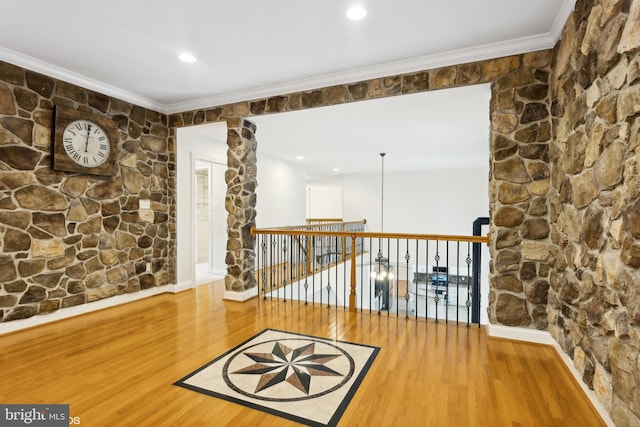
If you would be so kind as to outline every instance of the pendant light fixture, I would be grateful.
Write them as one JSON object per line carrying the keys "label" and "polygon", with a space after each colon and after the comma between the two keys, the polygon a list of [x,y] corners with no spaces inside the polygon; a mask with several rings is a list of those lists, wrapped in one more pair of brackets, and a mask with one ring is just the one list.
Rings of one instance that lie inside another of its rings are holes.
{"label": "pendant light fixture", "polygon": [[[394,276],[389,267],[389,262],[388,258],[383,256],[382,251],[382,236],[379,239],[379,246],[377,255],[375,259],[376,264],[371,272],[371,278],[376,281],[376,294],[386,291],[388,296],[388,280],[392,280]],[[381,233],[384,233],[384,160],[386,153],[380,153],[381,159]],[[383,286],[387,290],[381,289]]]}

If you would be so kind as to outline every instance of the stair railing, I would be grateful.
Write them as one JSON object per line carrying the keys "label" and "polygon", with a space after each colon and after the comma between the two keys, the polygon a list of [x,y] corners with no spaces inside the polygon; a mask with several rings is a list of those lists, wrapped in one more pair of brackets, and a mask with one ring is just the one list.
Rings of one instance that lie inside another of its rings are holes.
{"label": "stair railing", "polygon": [[382,313],[420,317],[435,317],[436,321],[455,317],[456,323],[466,316],[467,326],[472,322],[471,310],[479,311],[480,297],[478,290],[473,290],[472,260],[480,255],[472,250],[472,244],[488,243],[488,237],[447,235],[363,232],[365,221],[352,222],[260,229],[252,229],[252,234],[256,236],[257,262],[256,274],[262,298],[293,299],[301,302],[347,308],[351,311],[366,310]]}

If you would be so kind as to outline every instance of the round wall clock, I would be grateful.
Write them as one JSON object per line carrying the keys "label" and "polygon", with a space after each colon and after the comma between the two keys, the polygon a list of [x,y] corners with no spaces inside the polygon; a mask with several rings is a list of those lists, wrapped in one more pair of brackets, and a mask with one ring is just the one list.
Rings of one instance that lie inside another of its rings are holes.
{"label": "round wall clock", "polygon": [[59,107],[55,108],[55,126],[52,151],[52,168],[57,170],[97,175],[114,176],[117,172],[117,127],[112,120],[95,114]]}
{"label": "round wall clock", "polygon": [[110,152],[110,143],[109,138],[105,131],[96,123],[89,120],[81,119],[69,123],[64,130],[63,135],[63,147],[68,156],[77,164],[83,167],[92,168],[102,165],[108,160]]}

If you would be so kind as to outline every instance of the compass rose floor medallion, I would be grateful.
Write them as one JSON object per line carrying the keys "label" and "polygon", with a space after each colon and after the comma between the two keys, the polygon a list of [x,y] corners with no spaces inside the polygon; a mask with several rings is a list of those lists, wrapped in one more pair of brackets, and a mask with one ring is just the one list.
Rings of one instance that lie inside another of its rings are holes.
{"label": "compass rose floor medallion", "polygon": [[320,338],[270,329],[266,329],[174,383],[179,386],[243,405],[311,426],[325,426],[336,425],[379,351],[376,347]]}

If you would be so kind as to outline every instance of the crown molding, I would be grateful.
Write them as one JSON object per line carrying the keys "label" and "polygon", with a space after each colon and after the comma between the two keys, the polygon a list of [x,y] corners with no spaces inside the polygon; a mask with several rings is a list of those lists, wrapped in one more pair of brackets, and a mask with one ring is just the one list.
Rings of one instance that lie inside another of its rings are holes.
{"label": "crown molding", "polygon": [[74,72],[0,46],[0,60],[22,67],[26,69],[46,75],[50,77],[83,87],[130,103],[163,113],[165,112],[165,106],[152,100],[94,79],[89,78],[80,74]]}
{"label": "crown molding", "polygon": [[441,53],[419,57],[377,65],[328,74],[311,78],[223,94],[210,96],[173,104],[165,105],[166,112],[170,114],[216,106],[286,94],[311,90],[341,84],[346,84],[371,79],[472,62],[519,54],[552,48],[555,43],[550,33],[539,35]]}
{"label": "crown molding", "polygon": [[558,13],[552,25],[550,33],[554,41],[557,42],[561,37],[563,29],[569,16],[573,11],[575,7],[576,0],[564,0]]}
{"label": "crown molding", "polygon": [[[559,16],[554,23],[554,28],[562,23],[558,34],[548,33],[500,42],[424,56],[366,67],[357,68],[310,78],[204,97],[171,104],[163,104],[62,68],[8,49],[0,47],[0,59],[33,71],[147,108],[166,114],[170,114],[280,95],[311,90],[341,84],[345,84],[377,78],[490,59],[552,48],[555,44],[566,19]],[[566,0],[563,5],[562,13],[570,13],[575,0]]]}

